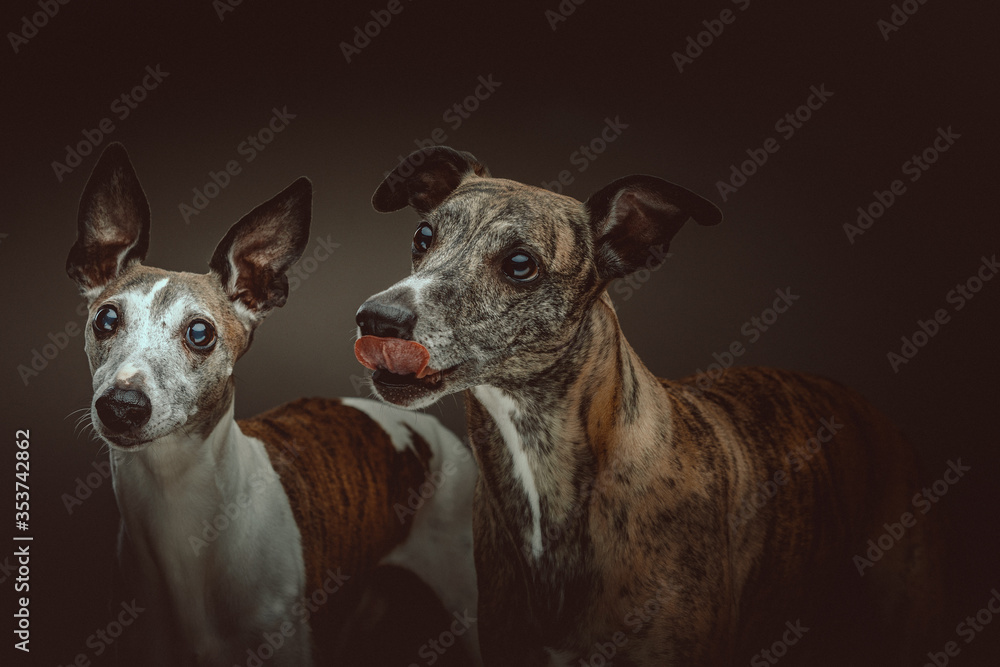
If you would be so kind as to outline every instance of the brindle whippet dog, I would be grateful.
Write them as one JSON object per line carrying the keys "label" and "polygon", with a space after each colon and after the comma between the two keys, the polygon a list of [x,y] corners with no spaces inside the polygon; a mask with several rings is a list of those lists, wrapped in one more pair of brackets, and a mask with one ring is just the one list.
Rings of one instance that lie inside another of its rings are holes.
{"label": "brindle whippet dog", "polygon": [[[491,175],[472,155],[437,146],[414,153],[389,174],[374,194],[373,206],[383,213],[411,206],[420,216],[412,244],[412,275],[368,300],[358,311],[357,359],[373,371],[373,390],[383,401],[410,408],[426,406],[448,394],[464,390],[470,436],[480,472],[475,495],[474,526],[482,654],[487,665],[521,667],[539,665],[693,665],[768,664],[779,652],[754,654],[780,643],[801,657],[822,644],[846,618],[887,618],[919,633],[929,565],[919,524],[861,578],[851,560],[889,519],[898,518],[918,486],[914,458],[895,428],[854,392],[819,377],[759,368],[733,369],[707,387],[696,378],[660,380],[645,367],[625,339],[606,289],[611,281],[662,260],[672,238],[689,219],[710,226],[723,218],[716,206],[681,187],[639,174],[616,180],[584,202]],[[754,498],[778,472],[787,479],[778,496],[762,506]],[[861,635],[851,635],[852,665],[877,652]],[[810,458],[792,454],[818,433],[827,444]],[[901,643],[886,637],[879,643],[896,656]]]}
{"label": "brindle whippet dog", "polygon": [[[303,177],[235,223],[215,250],[207,275],[173,272],[141,265],[149,240],[149,206],[123,146],[109,145],[92,173],[80,205],[77,239],[66,266],[89,302],[90,319],[85,342],[95,390],[90,415],[95,432],[109,445],[114,490],[122,518],[119,545],[123,565],[135,574],[139,604],[147,610],[139,665],[312,665],[309,617],[329,606],[345,580],[369,572],[380,562],[408,567],[427,583],[450,611],[476,610],[470,508],[477,466],[458,439],[433,418],[360,399],[299,399],[247,420],[234,421],[234,364],[249,348],[255,330],[272,309],[283,306],[289,293],[286,273],[306,248],[311,214],[311,183]],[[415,513],[397,511],[432,478],[435,491]],[[471,654],[476,655],[476,627],[461,636]]]}

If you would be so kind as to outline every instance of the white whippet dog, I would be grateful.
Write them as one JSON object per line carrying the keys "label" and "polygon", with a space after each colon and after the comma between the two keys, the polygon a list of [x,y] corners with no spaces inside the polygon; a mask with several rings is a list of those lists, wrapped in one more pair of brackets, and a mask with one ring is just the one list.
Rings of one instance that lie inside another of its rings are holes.
{"label": "white whippet dog", "polygon": [[[109,444],[114,490],[122,518],[119,549],[123,567],[132,574],[146,617],[141,636],[141,665],[312,665],[310,621],[343,582],[386,561],[417,572],[455,615],[476,609],[470,511],[477,466],[458,439],[433,418],[358,399],[300,399],[248,420],[235,421],[233,364],[249,348],[255,329],[272,309],[284,305],[288,292],[286,273],[306,247],[311,211],[311,183],[304,177],[242,218],[218,245],[206,274],[179,273],[141,265],[149,240],[149,206],[123,146],[114,143],[106,149],[89,180],[80,205],[77,241],[70,253],[66,269],[90,303],[86,345],[95,390],[89,417],[98,436]],[[471,655],[478,656],[475,626],[460,636]],[[415,489],[422,489],[418,512],[408,500]]]}

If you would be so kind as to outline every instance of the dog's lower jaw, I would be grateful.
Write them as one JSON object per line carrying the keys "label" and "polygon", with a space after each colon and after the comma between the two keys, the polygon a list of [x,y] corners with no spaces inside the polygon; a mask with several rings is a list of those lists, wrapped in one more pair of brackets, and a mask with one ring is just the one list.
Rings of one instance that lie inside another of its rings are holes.
{"label": "dog's lower jaw", "polygon": [[[147,645],[149,664],[197,664],[196,659],[239,664],[260,645],[243,645],[247,639],[278,631],[283,622],[290,621],[294,631],[268,664],[281,665],[311,665],[309,630],[301,615],[293,614],[293,607],[302,597],[306,580],[300,538],[288,501],[261,442],[245,436],[233,420],[232,404],[205,439],[174,434],[137,452],[111,451],[114,490],[122,516],[121,558],[135,571],[138,606],[151,610],[147,628],[152,634]],[[221,628],[220,619],[228,623],[240,619],[240,628]]]}
{"label": "dog's lower jaw", "polygon": [[373,381],[372,390],[376,397],[385,402],[406,410],[418,410],[432,405],[449,392],[442,387],[441,390],[430,390],[416,386],[388,386]]}
{"label": "dog's lower jaw", "polygon": [[448,394],[461,392],[467,385],[465,377],[476,372],[476,364],[467,361],[459,363],[428,376],[424,381],[394,383],[391,377],[386,381],[379,381],[381,371],[373,372],[371,386],[376,397],[383,401],[408,410],[419,410],[432,405]]}

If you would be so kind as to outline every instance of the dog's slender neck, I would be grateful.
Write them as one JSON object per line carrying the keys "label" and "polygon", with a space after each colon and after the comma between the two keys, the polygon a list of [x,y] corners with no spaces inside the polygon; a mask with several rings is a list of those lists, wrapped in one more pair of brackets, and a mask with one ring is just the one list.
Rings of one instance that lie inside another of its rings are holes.
{"label": "dog's slender neck", "polygon": [[545,371],[524,382],[497,387],[485,385],[473,389],[469,403],[469,432],[481,466],[481,483],[490,500],[482,505],[491,509],[500,534],[508,535],[529,569],[542,579],[586,567],[591,501],[609,487],[615,474],[629,474],[616,463],[621,459],[635,460],[642,448],[664,441],[663,435],[669,431],[669,415],[663,406],[662,389],[625,340],[606,293],[593,304],[576,338]]}
{"label": "dog's slender neck", "polygon": [[[212,656],[225,645],[227,629],[214,627],[213,618],[248,618],[239,606],[250,602],[251,592],[239,581],[248,567],[261,577],[256,583],[267,586],[268,572],[285,578],[289,567],[293,568],[291,581],[305,581],[297,555],[300,550],[297,531],[280,484],[262,443],[244,435],[235,421],[233,395],[229,392],[229,403],[210,430],[191,433],[176,432],[157,440],[138,452],[111,451],[114,488],[123,523],[125,548],[129,550],[140,580],[138,584],[152,607],[170,610],[161,622],[170,623],[184,646],[202,657]],[[251,618],[249,622],[266,626],[275,619]],[[206,595],[208,588],[227,595]],[[255,554],[253,563],[246,563],[246,554]],[[290,616],[288,608],[279,612]]]}

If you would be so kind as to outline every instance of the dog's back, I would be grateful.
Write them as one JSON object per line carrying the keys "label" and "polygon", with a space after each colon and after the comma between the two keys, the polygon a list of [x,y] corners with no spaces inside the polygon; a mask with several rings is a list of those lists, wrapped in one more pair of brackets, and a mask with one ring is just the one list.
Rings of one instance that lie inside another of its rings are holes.
{"label": "dog's back", "polygon": [[[901,647],[919,636],[937,599],[929,547],[935,516],[923,517],[911,500],[921,487],[915,455],[894,425],[856,392],[822,377],[764,368],[739,368],[730,370],[706,388],[702,377],[688,377],[677,382],[661,381],[673,410],[674,440],[696,465],[710,471],[727,500],[726,533],[718,545],[729,553],[732,599],[740,601],[733,613],[737,662],[744,661],[783,636],[786,621],[817,629],[797,654],[801,660],[807,654],[831,658],[827,644],[850,637],[855,650],[848,650],[855,664],[886,664],[898,658]],[[854,557],[865,553],[868,542],[886,532],[885,524],[899,524],[905,532],[881,558],[867,567]],[[908,527],[899,522],[906,511],[915,517],[916,524]]]}
{"label": "dog's back", "polygon": [[302,398],[238,423],[244,434],[262,441],[281,480],[302,535],[308,595],[322,585],[326,570],[339,568],[349,576],[360,574],[405,539],[410,526],[395,515],[393,505],[406,502],[407,490],[421,485],[432,455],[428,443],[417,434],[413,434],[411,447],[400,451],[395,447],[389,434],[361,411],[344,405],[339,399]]}
{"label": "dog's back", "polygon": [[[303,398],[238,423],[245,435],[262,440],[285,489],[301,534],[306,571],[305,609],[327,629],[341,628],[352,613],[378,562],[392,563],[411,570],[435,592],[448,613],[475,610],[476,590],[472,557],[471,506],[476,474],[475,463],[460,441],[432,417],[360,399]],[[338,650],[332,635],[314,637],[327,652]],[[474,631],[466,644],[471,654],[477,652]]]}

